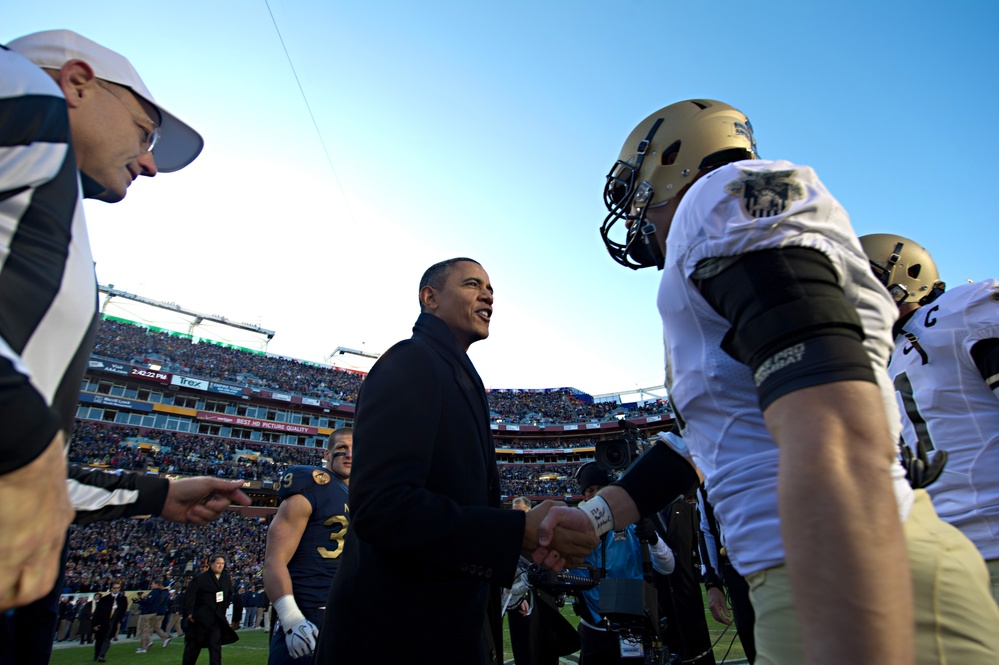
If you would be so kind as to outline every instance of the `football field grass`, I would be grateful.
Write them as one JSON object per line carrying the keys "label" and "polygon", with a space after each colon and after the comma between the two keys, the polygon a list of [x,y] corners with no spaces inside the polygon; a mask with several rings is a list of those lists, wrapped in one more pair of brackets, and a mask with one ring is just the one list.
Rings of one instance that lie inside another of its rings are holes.
{"label": "football field grass", "polygon": [[[118,642],[112,642],[107,658],[107,663],[117,665],[179,665],[185,644],[183,638],[174,638],[167,648],[161,648],[161,640],[155,640],[148,653],[136,654],[137,640],[120,637]],[[268,636],[266,631],[245,629],[238,632],[240,638],[238,642],[223,647],[222,658],[224,665],[266,665],[268,654]],[[744,654],[733,627],[726,630],[726,626],[716,622],[706,610],[706,617],[711,634],[717,663],[732,663],[745,662]],[[80,646],[57,644],[50,662],[54,665],[83,665],[93,662],[93,645]],[[504,654],[508,663],[513,663],[506,621],[504,621]],[[568,605],[562,608],[562,614],[575,626],[579,620]],[[208,665],[208,650],[203,650],[198,662]],[[563,663],[577,663],[577,656],[573,655],[563,659]],[[372,665],[380,664],[377,654],[372,654]],[[400,615],[406,615],[406,611],[400,610]]]}

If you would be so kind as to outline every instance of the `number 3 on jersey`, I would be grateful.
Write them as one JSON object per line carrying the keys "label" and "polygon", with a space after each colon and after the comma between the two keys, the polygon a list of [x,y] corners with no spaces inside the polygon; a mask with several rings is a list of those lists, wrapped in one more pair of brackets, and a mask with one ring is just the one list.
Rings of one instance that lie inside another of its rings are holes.
{"label": "number 3 on jersey", "polygon": [[317,547],[317,552],[325,559],[337,559],[341,556],[343,549],[343,544],[347,531],[349,521],[346,515],[333,515],[323,522],[323,525],[330,528],[331,532],[329,538],[331,545],[330,547]]}

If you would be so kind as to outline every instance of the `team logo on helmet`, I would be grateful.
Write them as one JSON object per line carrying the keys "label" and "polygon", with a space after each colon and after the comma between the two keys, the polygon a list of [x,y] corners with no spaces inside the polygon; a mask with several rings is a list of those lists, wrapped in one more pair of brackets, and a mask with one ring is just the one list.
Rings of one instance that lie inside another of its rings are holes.
{"label": "team logo on helmet", "polygon": [[330,475],[325,471],[317,469],[312,471],[312,475],[314,482],[318,485],[324,485],[329,483],[331,479]]}
{"label": "team logo on helmet", "polygon": [[725,191],[734,196],[741,196],[741,204],[747,215],[754,218],[772,217],[784,213],[794,200],[805,198],[805,188],[793,178],[797,172],[793,170],[775,171],[757,171],[741,170],[743,176],[725,185]]}

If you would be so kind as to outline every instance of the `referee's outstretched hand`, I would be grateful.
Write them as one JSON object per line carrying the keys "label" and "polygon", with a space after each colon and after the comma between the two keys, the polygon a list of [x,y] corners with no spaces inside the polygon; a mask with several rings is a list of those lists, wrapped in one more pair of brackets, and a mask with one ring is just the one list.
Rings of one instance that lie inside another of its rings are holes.
{"label": "referee's outstretched hand", "polygon": [[242,480],[228,480],[207,476],[171,480],[167,496],[160,517],[176,522],[204,525],[218,518],[230,504],[250,505],[251,500],[241,489],[244,483]]}

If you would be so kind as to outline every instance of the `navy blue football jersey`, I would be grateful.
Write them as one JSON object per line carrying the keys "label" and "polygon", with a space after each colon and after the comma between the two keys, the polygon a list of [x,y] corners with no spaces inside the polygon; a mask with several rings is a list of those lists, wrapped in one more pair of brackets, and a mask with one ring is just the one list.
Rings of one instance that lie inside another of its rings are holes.
{"label": "navy blue football jersey", "polygon": [[348,502],[348,487],[340,478],[325,468],[310,466],[295,466],[288,469],[280,481],[277,494],[283,499],[298,493],[309,501],[312,507],[312,513],[297,549],[287,566],[293,583],[294,598],[300,608],[316,608],[325,606],[329,590],[336,573],[349,523]]}

